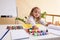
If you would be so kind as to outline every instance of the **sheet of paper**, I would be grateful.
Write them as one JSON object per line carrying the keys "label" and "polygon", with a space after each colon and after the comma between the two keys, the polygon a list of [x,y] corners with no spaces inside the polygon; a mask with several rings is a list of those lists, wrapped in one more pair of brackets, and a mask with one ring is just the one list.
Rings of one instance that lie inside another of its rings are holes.
{"label": "sheet of paper", "polygon": [[13,40],[16,39],[14,40],[18,39],[22,39],[29,38],[29,34],[23,29],[19,29],[21,30],[11,30],[11,32],[12,40]]}

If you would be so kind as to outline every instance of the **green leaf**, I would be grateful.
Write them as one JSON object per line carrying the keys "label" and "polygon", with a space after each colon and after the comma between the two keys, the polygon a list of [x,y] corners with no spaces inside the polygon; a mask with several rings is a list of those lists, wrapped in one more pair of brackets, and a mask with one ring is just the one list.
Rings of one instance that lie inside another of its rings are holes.
{"label": "green leaf", "polygon": [[41,13],[41,18],[45,18],[46,16],[46,12],[42,12],[44,13]]}
{"label": "green leaf", "polygon": [[21,18],[17,18],[14,20],[19,20],[25,23],[25,20]]}

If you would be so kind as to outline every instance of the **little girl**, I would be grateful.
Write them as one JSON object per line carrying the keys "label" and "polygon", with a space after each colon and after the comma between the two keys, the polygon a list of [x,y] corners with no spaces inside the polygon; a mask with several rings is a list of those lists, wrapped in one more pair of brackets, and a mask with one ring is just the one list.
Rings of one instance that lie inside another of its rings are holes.
{"label": "little girl", "polygon": [[41,19],[41,11],[38,7],[34,7],[34,9],[33,7],[30,13],[29,17],[27,21],[29,24],[32,24],[32,28],[34,29],[38,29],[37,28],[36,24],[38,24],[46,25],[46,22],[45,21]]}

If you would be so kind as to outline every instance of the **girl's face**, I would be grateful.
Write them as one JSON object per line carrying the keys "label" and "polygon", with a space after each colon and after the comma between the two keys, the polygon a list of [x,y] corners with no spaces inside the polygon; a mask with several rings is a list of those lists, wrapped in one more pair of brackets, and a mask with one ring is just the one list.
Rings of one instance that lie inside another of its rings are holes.
{"label": "girl's face", "polygon": [[36,18],[40,17],[41,14],[39,13],[41,13],[40,10],[41,9],[35,9],[33,12],[33,16]]}

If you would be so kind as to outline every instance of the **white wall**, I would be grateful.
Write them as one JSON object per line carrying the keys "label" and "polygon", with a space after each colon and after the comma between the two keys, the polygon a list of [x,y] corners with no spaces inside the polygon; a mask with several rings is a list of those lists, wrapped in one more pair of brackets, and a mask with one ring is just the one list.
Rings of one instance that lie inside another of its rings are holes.
{"label": "white wall", "polygon": [[40,0],[40,6],[42,11],[47,11],[48,14],[56,14],[60,15],[60,0]]}
{"label": "white wall", "polygon": [[16,0],[0,0],[0,16],[3,15],[10,15],[14,17],[18,16],[17,15],[16,10]]}

